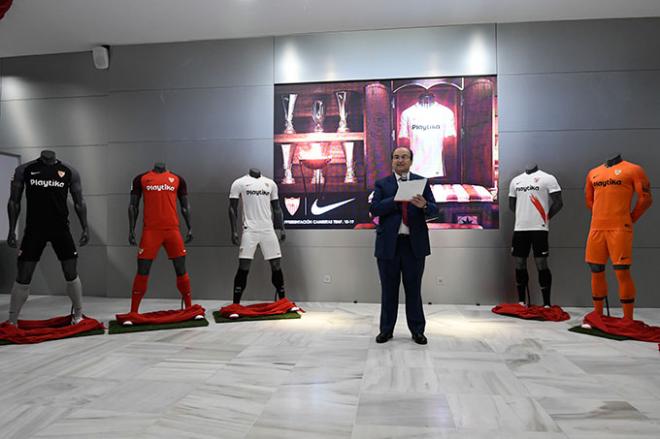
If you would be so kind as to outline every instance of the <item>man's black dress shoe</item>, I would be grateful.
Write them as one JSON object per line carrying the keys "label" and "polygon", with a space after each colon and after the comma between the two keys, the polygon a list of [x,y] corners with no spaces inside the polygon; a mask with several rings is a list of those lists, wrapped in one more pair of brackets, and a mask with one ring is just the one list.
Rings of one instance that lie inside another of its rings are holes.
{"label": "man's black dress shoe", "polygon": [[418,344],[422,345],[426,345],[428,342],[428,341],[424,334],[420,333],[416,334],[413,334],[412,337],[413,341]]}
{"label": "man's black dress shoe", "polygon": [[389,333],[381,333],[377,335],[376,339],[376,343],[384,343],[388,341],[393,338],[393,334]]}

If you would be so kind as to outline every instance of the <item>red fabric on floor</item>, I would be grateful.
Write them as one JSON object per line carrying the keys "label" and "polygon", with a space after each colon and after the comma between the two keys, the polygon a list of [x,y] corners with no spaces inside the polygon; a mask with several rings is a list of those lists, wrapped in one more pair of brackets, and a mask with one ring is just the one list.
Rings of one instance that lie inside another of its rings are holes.
{"label": "red fabric on floor", "polygon": [[[284,314],[288,312],[291,308],[296,307],[296,304],[287,298],[284,298],[274,302],[259,303],[245,306],[238,304],[232,304],[221,308],[219,311],[222,316],[227,318],[232,314],[237,314],[241,317],[247,317]],[[300,311],[304,312],[301,308]]]}
{"label": "red fabric on floor", "polygon": [[560,307],[555,305],[548,308],[534,305],[528,306],[521,305],[517,303],[511,304],[500,304],[491,309],[493,313],[516,317],[529,320],[552,321],[557,322],[567,320],[571,317]]}
{"label": "red fabric on floor", "polygon": [[13,0],[0,0],[0,20],[4,17],[7,11],[8,11],[12,4]]}
{"label": "red fabric on floor", "polygon": [[635,340],[650,342],[660,342],[660,327],[654,326],[650,326],[641,321],[635,320],[627,320],[616,317],[611,317],[600,315],[593,311],[585,316],[583,322],[606,333],[616,335],[628,337]]}
{"label": "red fabric on floor", "polygon": [[123,324],[126,320],[131,321],[134,325],[149,324],[160,324],[175,323],[192,320],[198,315],[205,316],[205,310],[200,304],[195,304],[189,308],[178,310],[167,310],[144,313],[134,313],[130,312],[125,314],[118,314],[115,316],[117,321]]}
{"label": "red fabric on floor", "polygon": [[26,344],[39,343],[44,341],[60,339],[86,332],[99,329],[105,329],[104,325],[100,322],[94,319],[86,317],[79,323],[75,325],[71,325],[71,315],[66,315],[44,320],[18,320],[18,326],[11,325],[7,322],[0,324],[0,339],[9,341],[18,344]]}

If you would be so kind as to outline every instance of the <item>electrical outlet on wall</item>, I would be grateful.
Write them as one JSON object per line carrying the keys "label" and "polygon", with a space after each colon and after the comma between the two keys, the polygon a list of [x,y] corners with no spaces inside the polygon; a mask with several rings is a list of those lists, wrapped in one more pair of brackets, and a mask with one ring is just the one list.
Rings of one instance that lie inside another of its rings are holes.
{"label": "electrical outlet on wall", "polygon": [[332,283],[332,276],[330,274],[326,274],[324,275],[323,276],[323,283],[329,284]]}
{"label": "electrical outlet on wall", "polygon": [[436,285],[440,287],[443,287],[444,285],[444,278],[441,276],[436,276]]}

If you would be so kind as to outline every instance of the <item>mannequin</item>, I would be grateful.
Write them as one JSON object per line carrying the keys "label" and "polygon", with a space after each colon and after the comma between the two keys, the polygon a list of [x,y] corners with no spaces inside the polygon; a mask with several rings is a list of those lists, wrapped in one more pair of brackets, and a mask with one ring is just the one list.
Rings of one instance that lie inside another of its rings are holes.
{"label": "mannequin", "polygon": [[511,181],[509,193],[509,207],[516,215],[512,249],[515,265],[515,277],[519,303],[524,306],[530,299],[526,296],[528,292],[528,282],[527,259],[532,246],[534,249],[534,258],[542,293],[544,307],[551,307],[551,291],[552,277],[548,264],[549,249],[548,240],[549,222],[563,207],[561,189],[555,177],[539,170],[537,163],[528,163],[525,167],[525,172],[517,176]]}
{"label": "mannequin", "polygon": [[[135,228],[139,212],[140,200],[144,194],[144,225],[138,253],[137,270],[132,290],[131,312],[137,313],[142,299],[146,292],[151,265],[161,245],[165,246],[168,256],[172,261],[177,279],[177,286],[186,308],[192,306],[190,282],[185,263],[186,251],[183,244],[191,242],[193,238],[191,223],[190,205],[187,194],[187,185],[183,178],[167,170],[165,162],[156,162],[152,170],[137,176],[133,181],[128,209],[129,225],[128,240],[131,246],[136,246]],[[180,239],[179,224],[174,198],[178,200],[180,208],[187,230],[185,240]],[[125,325],[131,325],[129,320]]]}
{"label": "mannequin", "polygon": [[18,273],[11,293],[9,317],[9,323],[16,325],[20,311],[29,294],[32,277],[46,243],[50,241],[60,261],[67,285],[66,290],[73,307],[72,324],[78,324],[82,319],[82,287],[77,271],[77,251],[69,229],[67,198],[67,193],[71,194],[75,211],[82,228],[79,246],[85,246],[89,240],[86,205],[82,193],[82,187],[79,174],[75,169],[57,159],[54,151],[44,150],[36,160],[23,164],[16,168],[11,185],[10,198],[8,203],[9,229],[7,243],[10,248],[17,248],[17,240],[15,230],[20,215],[22,193],[26,190],[27,208],[26,226],[18,257]]}
{"label": "mannequin", "polygon": [[[640,166],[623,160],[620,152],[614,152],[609,155],[604,164],[591,170],[587,177],[585,187],[586,205],[592,212],[592,217],[585,255],[585,259],[590,268],[592,279],[592,298],[595,312],[602,315],[603,311],[603,302],[607,296],[607,284],[605,278],[605,264],[609,258],[612,262],[619,288],[619,295],[623,310],[624,319],[633,320],[636,291],[630,272],[632,261],[632,231],[633,225],[651,205],[652,199],[649,180],[644,171]],[[633,193],[637,193],[637,202],[631,213],[630,209]]]}
{"label": "mannequin", "polygon": [[[281,267],[281,253],[278,241],[284,241],[286,236],[283,219],[283,213],[279,204],[277,185],[270,179],[262,175],[259,169],[251,168],[246,175],[233,182],[230,193],[230,204],[228,209],[231,231],[232,245],[240,246],[239,257],[239,265],[234,280],[233,303],[239,304],[247,282],[247,278],[256,247],[260,247],[265,259],[269,261],[272,275],[271,279],[275,289],[276,298],[282,299],[286,296],[285,292],[283,275]],[[243,199],[243,236],[239,240],[238,227],[238,213],[239,199]],[[279,238],[276,234],[275,230],[279,230]]]}

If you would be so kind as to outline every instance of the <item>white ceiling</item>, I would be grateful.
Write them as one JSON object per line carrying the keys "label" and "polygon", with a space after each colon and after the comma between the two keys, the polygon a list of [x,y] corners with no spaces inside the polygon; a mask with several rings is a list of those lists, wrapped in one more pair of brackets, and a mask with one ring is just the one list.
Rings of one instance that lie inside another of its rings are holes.
{"label": "white ceiling", "polygon": [[0,24],[0,57],[83,51],[100,44],[116,45],[269,36],[316,32],[432,26],[453,24],[486,23],[640,17],[660,17],[660,0],[370,0],[14,0],[14,4]]}

